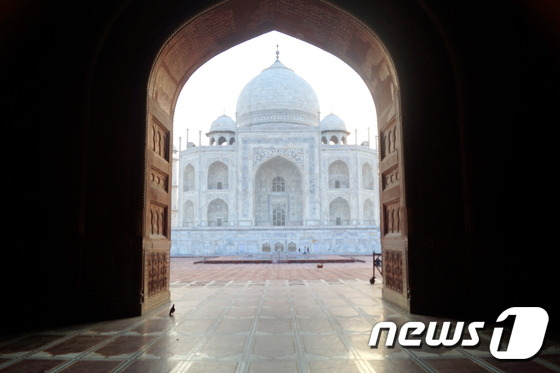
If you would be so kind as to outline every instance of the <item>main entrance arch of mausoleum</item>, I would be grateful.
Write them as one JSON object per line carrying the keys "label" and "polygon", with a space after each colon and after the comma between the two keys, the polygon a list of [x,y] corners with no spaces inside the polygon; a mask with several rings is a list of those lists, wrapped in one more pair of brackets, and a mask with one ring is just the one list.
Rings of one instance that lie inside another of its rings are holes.
{"label": "main entrance arch of mausoleum", "polygon": [[406,309],[410,307],[408,292],[407,212],[404,184],[400,98],[399,83],[395,66],[387,49],[374,32],[349,13],[326,2],[317,0],[273,1],[229,0],[204,10],[197,16],[188,20],[171,35],[158,54],[150,74],[147,95],[147,142],[145,169],[146,180],[145,193],[143,254],[143,309],[149,309],[169,299],[169,289],[165,286],[153,286],[161,283],[161,274],[169,273],[170,221],[170,193],[166,192],[164,180],[171,180],[171,158],[172,120],[178,96],[183,86],[194,71],[212,57],[242,42],[269,31],[275,30],[305,41],[337,56],[359,73],[369,89],[376,105],[379,134],[381,193],[381,236],[384,258],[384,298]]}

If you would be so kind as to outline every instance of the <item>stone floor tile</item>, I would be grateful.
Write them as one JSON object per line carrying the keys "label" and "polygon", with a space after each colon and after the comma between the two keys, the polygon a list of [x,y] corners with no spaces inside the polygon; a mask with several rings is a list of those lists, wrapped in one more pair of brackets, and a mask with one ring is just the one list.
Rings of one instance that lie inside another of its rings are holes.
{"label": "stone floor tile", "polygon": [[4,356],[16,356],[21,355],[27,352],[35,350],[61,339],[61,335],[43,335],[32,335],[17,339],[10,343],[7,343],[3,345],[0,345],[0,354]]}
{"label": "stone floor tile", "polygon": [[324,311],[321,307],[317,306],[305,307],[303,306],[299,307],[295,306],[295,312],[296,316],[319,317],[326,316],[325,312]]}
{"label": "stone floor tile", "polygon": [[335,306],[346,306],[348,305],[346,301],[344,299],[338,298],[325,298],[320,300],[322,304],[328,307]]}
{"label": "stone floor tile", "polygon": [[265,336],[257,336],[256,335],[252,353],[260,358],[264,357],[266,358],[295,357],[295,344],[293,336],[275,335],[273,336],[267,335]]}
{"label": "stone floor tile", "polygon": [[205,359],[209,359],[229,357],[234,357],[242,353],[248,336],[237,336],[233,335],[231,336],[215,335],[210,337],[206,343],[196,352],[195,357],[198,359],[202,358]]}
{"label": "stone floor tile", "polygon": [[323,373],[327,372],[346,373],[363,373],[363,368],[360,367],[361,362],[354,360],[330,360],[328,361],[311,361],[308,363],[309,367],[311,373]]}
{"label": "stone floor tile", "polygon": [[439,373],[487,373],[491,371],[478,364],[466,358],[454,358],[452,359],[424,359],[423,362],[424,362]]}
{"label": "stone floor tile", "polygon": [[174,329],[175,332],[186,335],[202,335],[207,333],[211,327],[215,323],[215,319],[199,319],[195,320],[187,319],[180,322]]}
{"label": "stone floor tile", "polygon": [[230,319],[224,318],[216,328],[215,332],[221,334],[232,334],[245,333],[249,333],[254,322],[254,318],[240,319],[238,318],[234,319]]}
{"label": "stone floor tile", "polygon": [[200,373],[233,373],[237,372],[238,365],[239,363],[235,361],[193,361],[189,362],[184,362],[180,365],[176,365],[175,369],[177,372]]}
{"label": "stone floor tile", "polygon": [[308,354],[333,358],[348,358],[352,357],[349,351],[341,340],[337,335],[303,335],[302,337],[305,350]]}
{"label": "stone floor tile", "polygon": [[137,327],[131,330],[130,332],[140,334],[161,333],[173,327],[175,322],[173,318],[169,317],[159,319],[151,319],[144,322]]}
{"label": "stone floor tile", "polygon": [[123,330],[133,326],[144,321],[141,317],[135,317],[131,318],[127,318],[107,321],[94,324],[88,327],[84,333],[99,334],[106,334],[108,335],[117,333]]}
{"label": "stone floor tile", "polygon": [[73,357],[107,340],[109,338],[105,336],[88,336],[84,335],[82,336],[75,336],[65,341],[55,345],[33,355],[37,357],[55,356],[60,357]]}
{"label": "stone floor tile", "polygon": [[65,362],[62,360],[57,360],[35,359],[31,359],[27,360],[22,360],[1,370],[4,373],[42,373],[46,372],[50,369],[52,369]]}
{"label": "stone floor tile", "polygon": [[69,366],[60,371],[66,373],[104,373],[111,372],[115,368],[123,362],[116,360],[109,361],[103,360],[80,360],[73,363]]}
{"label": "stone floor tile", "polygon": [[138,352],[145,347],[157,337],[153,336],[136,336],[125,335],[117,337],[117,338],[97,349],[86,357],[128,357]]}
{"label": "stone floor tile", "polygon": [[219,317],[228,308],[218,307],[219,308],[203,306],[205,307],[200,307],[185,315],[186,318],[207,319],[215,319]]}
{"label": "stone floor tile", "polygon": [[189,362],[182,361],[162,359],[144,359],[140,358],[135,360],[130,364],[120,371],[124,373],[140,373],[171,372],[175,369],[184,367]]}
{"label": "stone floor tile", "polygon": [[260,297],[242,298],[240,297],[233,302],[233,306],[238,307],[259,307],[262,301],[262,298]]}
{"label": "stone floor tile", "polygon": [[368,361],[368,362],[376,373],[424,373],[427,371],[421,367],[421,366],[411,359],[383,359],[379,360]]}
{"label": "stone floor tile", "polygon": [[367,308],[375,306],[379,306],[379,301],[375,299],[367,298],[360,294],[359,296],[355,297],[350,297],[346,296],[346,298],[350,304],[356,306],[360,307],[361,306]]}
{"label": "stone floor tile", "polygon": [[[407,372],[483,372],[487,369],[494,372],[560,372],[560,343],[546,340],[540,353],[535,359],[525,362],[498,361],[489,354],[488,341],[492,334],[482,333],[480,345],[475,348],[431,348],[425,345],[421,348],[385,347],[386,333],[382,333],[381,341],[376,348],[370,348],[369,339],[372,327],[379,321],[393,321],[399,326],[408,321],[443,321],[432,317],[409,314],[381,299],[382,277],[372,286],[369,282],[372,263],[328,264],[321,270],[307,264],[233,265],[214,264],[210,265],[193,264],[194,259],[172,258],[171,302],[139,317],[46,329],[41,331],[0,338],[0,372],[110,372],[114,367],[114,373],[129,372],[209,372],[262,373],[285,372]],[[173,317],[168,316],[170,304],[175,304],[176,311]]]}
{"label": "stone floor tile", "polygon": [[359,318],[353,317],[349,318],[337,317],[336,321],[340,326],[342,330],[346,333],[354,333],[365,334],[363,333],[369,331],[373,328],[373,324],[368,320],[364,318]]}
{"label": "stone floor tile", "polygon": [[319,303],[316,299],[312,298],[293,298],[292,301],[294,306],[299,307],[312,307],[317,306],[320,304]]}
{"label": "stone floor tile", "polygon": [[[232,295],[224,294],[222,293],[218,299],[213,299],[205,304],[205,307],[218,308],[227,307],[231,305],[234,302],[232,298],[236,295]],[[250,306],[250,304],[239,304],[239,306]],[[258,305],[258,303],[254,305],[254,306]]]}
{"label": "stone floor tile", "polygon": [[281,299],[273,298],[265,298],[263,301],[262,306],[265,307],[285,307],[283,308],[290,307],[289,299],[285,298]]}
{"label": "stone floor tile", "polygon": [[268,360],[264,361],[251,361],[249,366],[248,373],[298,373],[298,366],[297,361],[291,360]]}
{"label": "stone floor tile", "polygon": [[285,318],[259,318],[256,331],[260,333],[276,334],[285,333],[290,333],[293,331],[292,320]]}
{"label": "stone floor tile", "polygon": [[286,306],[282,307],[279,307],[263,306],[260,311],[260,315],[263,317],[268,317],[283,318],[281,317],[290,318],[291,316],[291,308]]}
{"label": "stone floor tile", "polygon": [[225,316],[228,317],[238,318],[241,317],[247,317],[254,318],[257,314],[259,310],[258,307],[231,307],[226,311]]}
{"label": "stone floor tile", "polygon": [[334,327],[327,317],[318,317],[316,318],[297,318],[297,321],[299,329],[302,333],[335,333],[336,331],[335,327]]}
{"label": "stone floor tile", "polygon": [[190,356],[194,347],[202,341],[202,337],[198,336],[189,336],[173,334],[169,334],[164,336],[146,350],[142,356],[145,358],[149,357],[154,358],[169,359],[178,356]]}
{"label": "stone floor tile", "polygon": [[348,306],[338,306],[334,307],[330,307],[328,308],[330,312],[331,313],[335,316],[342,317],[353,317],[360,316],[360,314],[355,308]]}
{"label": "stone floor tile", "polygon": [[369,345],[369,334],[357,334],[348,336],[348,337],[352,344],[353,348],[360,358],[366,360],[404,359],[410,358],[410,355],[404,351],[397,345],[393,347],[387,347],[381,342],[378,347],[372,349]]}

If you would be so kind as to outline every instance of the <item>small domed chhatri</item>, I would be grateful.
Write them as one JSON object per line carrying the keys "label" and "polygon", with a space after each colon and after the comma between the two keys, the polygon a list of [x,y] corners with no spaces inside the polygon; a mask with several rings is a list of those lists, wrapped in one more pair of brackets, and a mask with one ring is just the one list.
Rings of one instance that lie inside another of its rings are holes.
{"label": "small domed chhatri", "polygon": [[174,195],[177,212],[172,221],[171,256],[250,255],[279,256],[346,254],[370,255],[374,252],[380,252],[379,212],[377,168],[377,151],[365,145],[347,145],[346,140],[349,133],[343,120],[335,114],[329,114],[320,122],[319,103],[316,93],[307,82],[278,60],[247,83],[238,98],[236,121],[224,114],[213,121],[207,134],[209,146],[202,146],[199,136],[199,146],[189,146],[178,153],[179,183]]}
{"label": "small domed chhatri", "polygon": [[234,120],[225,114],[223,114],[213,121],[210,127],[210,133],[213,132],[235,132],[237,128],[237,126]]}
{"label": "small domed chhatri", "polygon": [[323,144],[331,143],[332,144],[347,144],[347,137],[350,133],[346,130],[346,126],[343,120],[338,116],[332,113],[324,118],[320,123],[319,128],[321,132],[321,139]]}
{"label": "small domed chhatri", "polygon": [[346,132],[346,126],[344,121],[338,116],[332,113],[328,115],[320,122],[320,130],[323,131],[342,131]]}
{"label": "small domed chhatri", "polygon": [[237,122],[240,127],[276,123],[297,124],[309,126],[317,126],[319,122],[320,109],[317,95],[309,83],[281,63],[277,56],[277,60],[269,67],[254,78],[242,89],[237,102]]}
{"label": "small domed chhatri", "polygon": [[237,128],[235,121],[225,114],[224,114],[219,117],[213,121],[210,127],[210,131],[206,134],[209,138],[210,145],[232,145],[235,141],[235,135]]}

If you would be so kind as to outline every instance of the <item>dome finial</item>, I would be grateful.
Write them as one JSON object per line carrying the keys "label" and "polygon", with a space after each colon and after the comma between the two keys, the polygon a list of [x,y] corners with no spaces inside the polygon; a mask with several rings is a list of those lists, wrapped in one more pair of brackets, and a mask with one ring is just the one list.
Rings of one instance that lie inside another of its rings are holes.
{"label": "dome finial", "polygon": [[277,60],[279,60],[279,52],[280,54],[279,49],[279,45],[277,44],[276,59]]}

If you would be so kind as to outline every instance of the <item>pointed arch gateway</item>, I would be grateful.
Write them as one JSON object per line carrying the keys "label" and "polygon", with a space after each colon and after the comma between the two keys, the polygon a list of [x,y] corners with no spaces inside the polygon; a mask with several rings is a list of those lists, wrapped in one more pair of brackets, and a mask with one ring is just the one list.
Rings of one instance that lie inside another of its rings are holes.
{"label": "pointed arch gateway", "polygon": [[[152,278],[152,274],[169,273],[170,224],[164,224],[164,234],[154,235],[150,233],[157,230],[150,226],[150,212],[156,210],[166,221],[170,219],[170,189],[153,183],[153,173],[161,173],[161,177],[170,178],[170,149],[169,142],[172,137],[172,119],[180,90],[194,71],[212,57],[229,48],[266,32],[274,30],[296,37],[335,55],[357,71],[371,91],[376,106],[380,143],[380,176],[383,181],[390,174],[392,183],[381,187],[381,239],[385,260],[383,297],[409,310],[408,283],[407,223],[404,182],[399,85],[394,64],[386,49],[375,33],[348,13],[324,1],[315,0],[273,1],[265,2],[254,0],[233,0],[222,2],[204,10],[177,29],[162,47],[153,65],[148,81],[146,131],[148,136],[145,165],[146,184],[144,197],[143,278],[142,286],[143,296],[142,310],[147,310],[169,299],[168,280]],[[390,215],[394,217],[391,229],[387,230],[385,218]],[[156,287],[150,286],[154,281],[165,286]],[[155,263],[163,268],[149,268]]]}
{"label": "pointed arch gateway", "polygon": [[303,208],[304,204],[303,181],[302,173],[296,164],[292,161],[281,156],[275,156],[259,165],[254,177],[254,222],[255,226],[299,226],[303,225]]}

